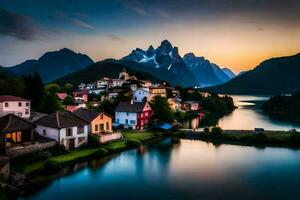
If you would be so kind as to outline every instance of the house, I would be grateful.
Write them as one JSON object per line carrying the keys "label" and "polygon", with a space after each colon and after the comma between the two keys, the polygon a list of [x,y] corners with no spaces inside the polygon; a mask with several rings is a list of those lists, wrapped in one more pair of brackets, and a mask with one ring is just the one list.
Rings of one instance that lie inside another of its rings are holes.
{"label": "house", "polygon": [[89,122],[82,119],[76,115],[70,112],[55,112],[51,114],[40,119],[35,122],[36,126],[36,130],[39,135],[56,140],[59,144],[64,146],[68,150],[72,150],[78,147],[87,143],[88,141],[88,132]]}
{"label": "house", "polygon": [[23,118],[29,118],[30,116],[30,100],[24,99],[19,97],[8,95],[0,95],[0,115],[2,116],[6,114],[11,113]]}
{"label": "house", "polygon": [[200,103],[195,101],[186,101],[182,103],[182,110],[191,111],[196,111],[200,109],[201,109]]}
{"label": "house", "polygon": [[23,144],[27,142],[32,142],[34,139],[34,131],[35,125],[27,120],[17,116],[13,114],[8,114],[0,118],[0,153],[5,153],[7,149],[7,148],[17,146]]}
{"label": "house", "polygon": [[79,85],[78,84],[78,89],[84,89],[86,86],[86,84],[82,83]]}
{"label": "house", "polygon": [[172,98],[168,98],[168,102],[170,107],[172,111],[176,111],[181,110],[181,99],[178,98],[178,97],[174,97]]}
{"label": "house", "polygon": [[88,97],[89,91],[88,89],[80,89],[82,90],[78,90],[73,93],[73,94],[75,101],[81,101],[86,102],[88,101]]}
{"label": "house", "polygon": [[67,93],[56,93],[56,97],[57,96],[59,100],[64,101],[64,100],[67,96]]}
{"label": "house", "polygon": [[150,119],[152,115],[152,110],[148,102],[149,101],[137,102],[129,101],[131,102],[120,102],[116,108],[115,111],[115,124],[119,126],[120,125],[124,126],[126,128],[130,128],[140,130],[142,130],[147,127],[150,121]]}
{"label": "house", "polygon": [[97,81],[97,87],[108,86],[111,81],[111,79],[106,77],[105,77],[101,78],[101,79]]}
{"label": "house", "polygon": [[89,132],[93,134],[98,134],[108,132],[113,132],[112,127],[112,117],[109,115],[103,112],[100,113],[96,111],[91,109],[80,108],[73,111],[73,113],[79,117],[90,123]]}
{"label": "house", "polygon": [[110,87],[121,87],[125,82],[125,80],[123,79],[112,79],[112,83],[111,83]]}
{"label": "house", "polygon": [[147,99],[147,101],[150,95],[149,89],[147,88],[138,88],[137,90],[133,91],[133,101],[136,102],[141,102],[145,99]]}
{"label": "house", "polygon": [[149,88],[150,95],[148,99],[150,101],[156,96],[166,97],[167,96],[166,87],[162,86],[155,86],[157,87],[152,86],[150,87]]}

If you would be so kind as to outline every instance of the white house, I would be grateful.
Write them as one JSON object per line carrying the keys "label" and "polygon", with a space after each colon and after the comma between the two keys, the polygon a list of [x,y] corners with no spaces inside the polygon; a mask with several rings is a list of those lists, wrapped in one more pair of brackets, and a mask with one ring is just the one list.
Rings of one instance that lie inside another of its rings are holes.
{"label": "white house", "polygon": [[6,114],[11,113],[23,118],[30,118],[30,100],[24,99],[19,97],[7,95],[0,95],[0,114],[1,116]]}
{"label": "white house", "polygon": [[133,91],[133,99],[131,99],[135,102],[142,102],[144,99],[145,97],[147,100],[150,95],[150,93],[148,88],[138,88],[137,90]]}
{"label": "white house", "polygon": [[147,101],[139,102],[135,102],[131,101],[129,102],[120,102],[116,108],[115,111],[115,125],[121,125],[125,128],[139,129],[141,130],[148,126],[150,119],[152,115],[152,110],[148,102]]}
{"label": "white house", "polygon": [[89,122],[82,119],[74,114],[70,112],[55,112],[40,119],[34,122],[36,125],[36,130],[39,135],[56,140],[60,145],[64,145],[67,150],[72,150],[78,147],[87,143],[88,141],[88,134]]}

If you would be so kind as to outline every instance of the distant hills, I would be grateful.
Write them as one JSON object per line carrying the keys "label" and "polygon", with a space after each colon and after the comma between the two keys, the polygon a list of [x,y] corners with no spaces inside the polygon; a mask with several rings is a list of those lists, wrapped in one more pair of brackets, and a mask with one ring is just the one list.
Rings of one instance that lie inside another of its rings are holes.
{"label": "distant hills", "polygon": [[2,68],[0,69],[4,73],[19,76],[33,74],[36,70],[40,75],[44,82],[47,83],[64,76],[69,74],[80,70],[94,63],[91,58],[84,54],[76,53],[69,49],[65,48],[57,51],[47,52],[43,56],[36,60],[32,59],[33,60],[28,60],[22,63],[15,66]]}
{"label": "distant hills", "polygon": [[[129,60],[132,63],[139,63],[140,65],[133,64],[135,70],[147,72],[161,79],[165,80],[174,85],[174,82],[179,83],[183,86],[199,86],[201,87],[215,85],[223,83],[233,78],[225,72],[218,66],[215,64],[211,63],[203,57],[197,57],[192,53],[187,54],[182,57],[179,55],[178,48],[173,46],[168,40],[164,40],[156,49],[151,45],[147,50],[143,50],[139,48],[137,48],[131,52],[128,56],[123,57],[119,62],[122,63],[127,63]],[[228,68],[226,71],[230,71]]]}
{"label": "distant hills", "polygon": [[204,90],[218,93],[237,94],[288,94],[300,90],[300,53],[292,56],[281,57],[277,58],[272,58],[265,61],[258,65],[255,69],[245,72],[226,83],[218,86],[206,88]]}
{"label": "distant hills", "polygon": [[55,82],[60,84],[64,84],[69,82],[73,84],[78,85],[81,83],[90,83],[98,80],[103,77],[112,77],[118,78],[119,72],[123,70],[122,69],[126,68],[130,75],[133,75],[140,79],[146,80],[150,80],[156,82],[161,82],[159,79],[152,75],[144,72],[134,70],[127,65],[119,63],[118,60],[110,59],[105,59],[107,60],[100,61],[93,64],[83,69],[68,75],[56,80]]}

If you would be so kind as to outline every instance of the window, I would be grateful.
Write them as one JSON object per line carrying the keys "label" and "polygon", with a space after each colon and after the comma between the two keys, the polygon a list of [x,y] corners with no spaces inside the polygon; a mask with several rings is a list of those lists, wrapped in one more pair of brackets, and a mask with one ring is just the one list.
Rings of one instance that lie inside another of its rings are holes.
{"label": "window", "polygon": [[46,130],[44,128],[43,132],[43,136],[46,136]]}
{"label": "window", "polygon": [[126,118],[125,123],[128,124],[128,119],[127,120]]}
{"label": "window", "polygon": [[20,107],[22,107],[22,102],[19,102],[18,105]]}
{"label": "window", "polygon": [[135,120],[130,120],[130,124],[135,124]]}
{"label": "window", "polygon": [[26,109],[25,112],[26,115],[30,114],[29,113],[29,109]]}
{"label": "window", "polygon": [[84,126],[79,126],[77,130],[77,134],[83,134],[84,132]]}
{"label": "window", "polygon": [[19,113],[18,111],[17,116],[22,117],[22,113],[20,111]]}
{"label": "window", "polygon": [[145,116],[147,117],[148,116],[148,112],[145,112]]}
{"label": "window", "polygon": [[29,102],[26,102],[26,106],[29,107]]}
{"label": "window", "polygon": [[127,117],[129,114],[129,112],[127,112]]}
{"label": "window", "polygon": [[103,118],[103,114],[101,114],[100,117],[101,121]]}
{"label": "window", "polygon": [[72,132],[72,128],[67,128],[66,131],[66,136],[72,136],[73,135]]}
{"label": "window", "polygon": [[106,122],[106,130],[110,130],[109,122]]}
{"label": "window", "polygon": [[9,107],[9,104],[7,103],[5,103],[5,107]]}
{"label": "window", "polygon": [[137,97],[135,96],[134,98],[136,102],[137,98]]}
{"label": "window", "polygon": [[99,127],[100,127],[100,131],[103,131],[104,129],[104,124],[100,124]]}
{"label": "window", "polygon": [[95,130],[97,133],[98,129],[98,124],[96,124],[95,126]]}
{"label": "window", "polygon": [[141,113],[140,116],[143,117],[143,113]]}

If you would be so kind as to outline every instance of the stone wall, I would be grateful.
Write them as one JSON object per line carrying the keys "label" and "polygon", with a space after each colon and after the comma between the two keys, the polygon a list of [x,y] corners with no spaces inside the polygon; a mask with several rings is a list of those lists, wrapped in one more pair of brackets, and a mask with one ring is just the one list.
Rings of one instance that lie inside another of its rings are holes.
{"label": "stone wall", "polygon": [[121,133],[117,132],[115,133],[107,133],[100,135],[99,134],[99,139],[100,143],[105,143],[116,140],[121,139],[123,137]]}
{"label": "stone wall", "polygon": [[8,157],[2,156],[0,158],[0,181],[4,181],[4,182],[8,180],[10,176],[10,159]]}
{"label": "stone wall", "polygon": [[14,158],[23,155],[38,151],[42,151],[43,150],[54,146],[58,144],[57,143],[56,141],[51,141],[49,142],[39,143],[31,145],[26,146],[22,146],[14,147],[7,149],[6,155],[11,156],[9,157]]}

